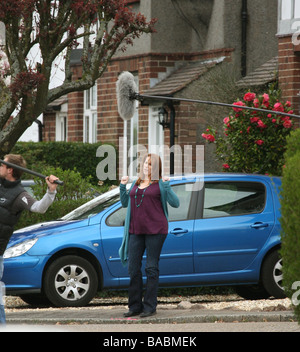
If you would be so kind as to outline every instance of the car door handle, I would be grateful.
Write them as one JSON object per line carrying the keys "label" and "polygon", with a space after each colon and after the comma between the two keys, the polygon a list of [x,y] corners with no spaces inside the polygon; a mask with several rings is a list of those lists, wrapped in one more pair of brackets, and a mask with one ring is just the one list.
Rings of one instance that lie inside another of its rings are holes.
{"label": "car door handle", "polygon": [[176,228],[174,230],[170,231],[171,234],[178,235],[188,233],[188,229]]}
{"label": "car door handle", "polygon": [[255,228],[256,229],[268,227],[269,225],[268,223],[258,222],[253,224],[252,223],[251,228]]}

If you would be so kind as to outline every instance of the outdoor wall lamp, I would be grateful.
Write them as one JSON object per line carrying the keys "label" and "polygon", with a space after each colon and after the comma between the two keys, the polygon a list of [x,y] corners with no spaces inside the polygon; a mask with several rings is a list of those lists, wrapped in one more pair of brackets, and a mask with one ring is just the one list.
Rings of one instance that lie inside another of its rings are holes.
{"label": "outdoor wall lamp", "polygon": [[159,108],[158,115],[159,124],[163,126],[163,129],[168,128],[170,128],[170,124],[167,110],[163,107],[163,106]]}

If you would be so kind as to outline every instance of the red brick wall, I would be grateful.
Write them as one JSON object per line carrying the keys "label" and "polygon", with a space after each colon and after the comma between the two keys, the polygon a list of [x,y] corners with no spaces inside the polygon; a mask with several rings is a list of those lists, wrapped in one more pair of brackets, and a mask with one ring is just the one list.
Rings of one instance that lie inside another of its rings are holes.
{"label": "red brick wall", "polygon": [[295,114],[299,114],[300,110],[300,52],[296,51],[299,49],[293,46],[291,35],[287,36],[279,36],[278,41],[278,59],[279,67],[278,65],[279,77],[279,85],[282,92],[282,96],[284,100],[290,100]]}
{"label": "red brick wall", "polygon": [[44,127],[43,130],[43,141],[55,141],[56,137],[56,113],[54,112],[50,112],[52,113],[44,113],[43,122]]}
{"label": "red brick wall", "polygon": [[[84,99],[84,92],[74,92],[69,94],[68,95],[68,123],[67,121],[68,126],[67,131],[68,129],[68,135],[67,140],[71,142],[78,141],[83,141],[83,121]],[[81,78],[82,72],[82,66],[75,66],[72,68],[73,74],[72,80],[76,80]]]}

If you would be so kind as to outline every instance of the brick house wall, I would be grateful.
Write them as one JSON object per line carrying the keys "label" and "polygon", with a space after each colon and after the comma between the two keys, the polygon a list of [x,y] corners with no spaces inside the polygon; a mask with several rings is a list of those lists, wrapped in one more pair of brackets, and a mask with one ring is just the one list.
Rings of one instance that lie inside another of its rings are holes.
{"label": "brick house wall", "polygon": [[[295,114],[300,114],[300,53],[299,36],[300,14],[299,2],[296,0],[278,0],[278,31],[277,35],[278,43],[278,74],[279,84],[282,94],[283,99],[290,100]],[[297,126],[300,127],[300,120],[297,118]]]}
{"label": "brick house wall", "polygon": [[46,141],[55,141],[56,139],[56,113],[53,111],[49,111],[51,112],[45,112],[44,115],[44,122],[42,132],[43,130],[43,140]]}
{"label": "brick house wall", "polygon": [[300,89],[300,52],[295,50],[299,50],[293,45],[291,35],[287,36],[280,36],[278,39],[278,51],[279,79],[279,83],[282,93],[283,99],[287,99],[291,101],[294,109],[295,113],[299,113],[299,109],[300,99],[299,95]]}

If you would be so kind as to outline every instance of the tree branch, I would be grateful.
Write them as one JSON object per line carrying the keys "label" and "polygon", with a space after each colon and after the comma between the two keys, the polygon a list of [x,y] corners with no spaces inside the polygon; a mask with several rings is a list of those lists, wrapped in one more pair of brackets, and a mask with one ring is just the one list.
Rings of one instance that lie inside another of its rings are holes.
{"label": "tree branch", "polygon": [[[132,40],[141,34],[153,31],[153,21],[147,22],[143,16],[135,13],[125,6],[124,0],[21,0],[0,0],[0,17],[6,27],[6,43],[5,50],[10,66],[6,73],[10,76],[11,85],[5,87],[5,99],[0,99],[0,151],[9,151],[28,126],[32,123],[48,104],[63,95],[76,91],[81,91],[91,88],[103,73],[112,57],[121,45],[132,43]],[[82,78],[72,82],[72,71],[70,67],[70,56],[72,48],[83,37],[83,58],[82,63],[83,73]],[[53,62],[61,54],[65,54],[65,80],[61,86],[48,90]],[[35,44],[39,44],[42,60],[37,67],[28,67],[28,54]],[[6,124],[14,110],[18,112],[16,117],[7,125]],[[93,25],[98,14],[99,28],[94,31]],[[90,36],[95,35],[95,41]]]}

